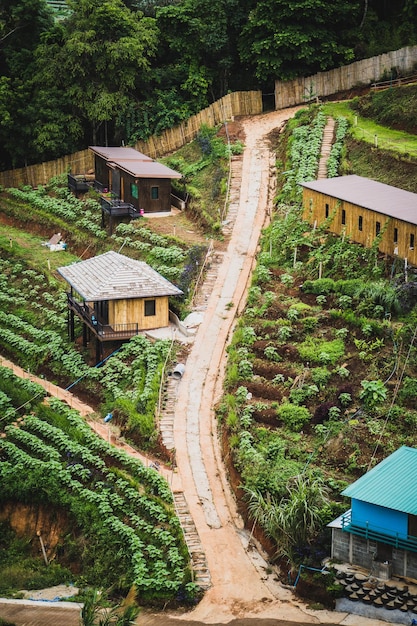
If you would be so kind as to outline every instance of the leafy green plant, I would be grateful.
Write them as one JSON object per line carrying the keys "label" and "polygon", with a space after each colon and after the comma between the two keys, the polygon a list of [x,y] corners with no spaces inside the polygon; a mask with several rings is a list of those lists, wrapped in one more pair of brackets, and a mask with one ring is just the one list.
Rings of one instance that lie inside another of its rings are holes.
{"label": "leafy green plant", "polygon": [[265,357],[269,360],[274,362],[278,362],[282,360],[282,359],[277,350],[274,346],[270,345],[265,348],[264,353]]}
{"label": "leafy green plant", "polygon": [[361,381],[362,391],[360,392],[359,397],[363,402],[366,407],[372,410],[381,404],[386,400],[387,396],[387,390],[384,384],[381,380],[364,380]]}

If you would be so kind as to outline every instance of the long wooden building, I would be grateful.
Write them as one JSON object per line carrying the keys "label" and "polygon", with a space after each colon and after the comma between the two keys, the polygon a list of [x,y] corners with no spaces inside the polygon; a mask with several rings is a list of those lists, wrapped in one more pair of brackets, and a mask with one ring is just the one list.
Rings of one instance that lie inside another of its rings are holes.
{"label": "long wooden building", "polygon": [[376,237],[380,236],[379,250],[391,256],[396,256],[407,260],[408,264],[417,266],[417,194],[366,178],[355,175],[344,176],[301,183],[303,190],[303,218],[312,225],[319,226],[325,223],[329,231],[339,235],[344,233],[353,241],[368,247],[372,245]]}

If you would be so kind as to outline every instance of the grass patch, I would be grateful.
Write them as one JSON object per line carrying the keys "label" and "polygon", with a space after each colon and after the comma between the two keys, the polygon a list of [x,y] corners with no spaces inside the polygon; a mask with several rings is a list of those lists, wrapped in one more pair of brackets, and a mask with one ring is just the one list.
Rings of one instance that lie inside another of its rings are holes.
{"label": "grass patch", "polygon": [[42,272],[46,275],[52,278],[55,273],[57,268],[80,259],[75,255],[66,250],[53,252],[46,246],[42,245],[47,239],[7,225],[8,226],[0,225],[0,251],[2,255],[8,253],[8,255],[25,262],[27,266]]}
{"label": "grass patch", "polygon": [[[357,114],[351,107],[353,100],[341,102],[327,103],[323,104],[323,111],[327,115],[335,118],[341,116],[346,117],[351,125],[351,133],[352,137],[358,140],[390,152],[394,152],[399,155],[417,158],[417,136],[400,130],[396,130],[379,124],[368,118],[363,117]],[[376,141],[375,137],[377,137],[377,146],[375,146]]]}

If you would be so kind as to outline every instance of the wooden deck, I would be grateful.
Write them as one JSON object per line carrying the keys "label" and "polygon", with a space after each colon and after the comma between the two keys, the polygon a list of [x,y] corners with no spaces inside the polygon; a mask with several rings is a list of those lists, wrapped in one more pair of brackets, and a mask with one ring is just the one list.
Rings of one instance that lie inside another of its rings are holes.
{"label": "wooden deck", "polygon": [[91,332],[100,342],[104,342],[118,340],[127,340],[139,333],[139,328],[137,323],[111,325],[102,323],[96,316],[95,311],[85,304],[81,304],[69,293],[67,293],[68,303],[69,309],[75,312],[80,319],[84,322]]}

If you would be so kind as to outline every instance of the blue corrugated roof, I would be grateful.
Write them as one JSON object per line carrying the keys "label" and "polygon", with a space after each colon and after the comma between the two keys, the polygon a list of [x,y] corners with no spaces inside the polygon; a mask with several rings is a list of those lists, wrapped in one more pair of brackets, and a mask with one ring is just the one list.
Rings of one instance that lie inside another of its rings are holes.
{"label": "blue corrugated roof", "polygon": [[404,446],[397,450],[360,478],[345,489],[341,494],[359,500],[410,514],[417,515],[417,449]]}

